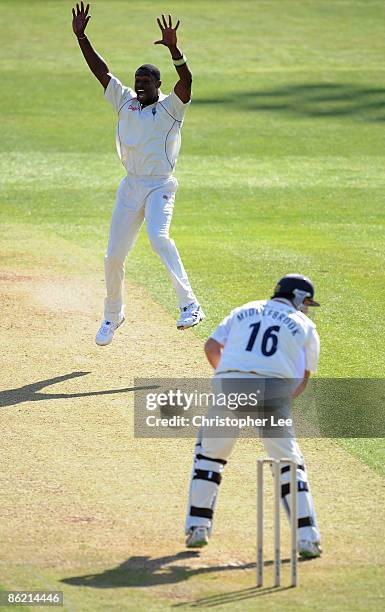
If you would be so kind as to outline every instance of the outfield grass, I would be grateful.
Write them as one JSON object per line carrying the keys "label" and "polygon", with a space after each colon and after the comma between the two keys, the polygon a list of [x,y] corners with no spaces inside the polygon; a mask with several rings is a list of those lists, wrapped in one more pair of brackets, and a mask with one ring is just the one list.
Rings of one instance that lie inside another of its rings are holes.
{"label": "outfield grass", "polygon": [[[180,36],[194,72],[194,102],[186,117],[183,148],[177,172],[180,188],[172,229],[198,294],[209,314],[207,322],[196,331],[204,337],[225,311],[245,300],[268,295],[275,280],[286,271],[299,270],[313,276],[323,308],[317,319],[324,346],[319,373],[325,376],[383,376],[383,364],[379,324],[382,315],[384,238],[383,217],[384,164],[382,126],[385,119],[385,75],[382,64],[385,45],[381,25],[385,10],[380,2],[329,2],[285,0],[278,2],[262,2],[178,3],[178,13],[183,16]],[[101,87],[88,72],[71,34],[68,13],[70,2],[5,2],[2,17],[10,28],[1,62],[4,92],[2,101],[3,139],[0,165],[4,186],[2,208],[6,218],[44,225],[101,256],[104,251],[115,188],[123,173],[114,151],[114,115],[103,100]],[[158,2],[145,3],[128,15],[125,2],[95,2],[89,34],[96,47],[107,57],[111,70],[128,83],[136,66],[144,60],[157,62],[163,70],[165,92],[171,89],[175,76],[165,49],[151,46],[156,30],[152,19],[162,5]],[[169,309],[174,302],[172,290],[144,235],[128,262],[128,275],[141,283]],[[218,40],[227,41],[222,60]],[[42,30],[43,14],[50,34]]]}
{"label": "outfield grass", "polygon": [[[384,173],[385,71],[384,4],[376,0],[356,0],[188,1],[170,3],[170,10],[181,17],[180,40],[194,74],[194,99],[184,125],[182,150],[176,174],[180,184],[172,231],[197,294],[209,317],[195,332],[202,340],[231,308],[251,299],[268,296],[276,280],[286,272],[299,271],[312,276],[322,308],[315,319],[323,341],[319,375],[327,377],[383,377],[383,323],[384,281]],[[115,190],[123,172],[114,149],[115,116],[103,99],[102,89],[87,69],[70,29],[71,2],[65,1],[0,0],[0,22],[4,36],[0,61],[2,84],[2,139],[0,156],[1,220],[8,225],[2,239],[15,242],[12,258],[3,262],[23,267],[21,228],[45,233],[54,250],[55,237],[64,238],[76,248],[87,248],[90,267],[102,266]],[[156,63],[162,68],[165,93],[171,89],[176,78],[166,50],[152,45],[157,36],[156,15],[166,7],[160,1],[132,3],[99,0],[92,4],[89,37],[105,57],[113,73],[128,84],[136,67],[145,61]],[[147,290],[168,311],[176,314],[174,296],[167,277],[143,233],[127,263],[127,276]],[[384,475],[384,440],[340,440],[341,445],[379,473]]]}

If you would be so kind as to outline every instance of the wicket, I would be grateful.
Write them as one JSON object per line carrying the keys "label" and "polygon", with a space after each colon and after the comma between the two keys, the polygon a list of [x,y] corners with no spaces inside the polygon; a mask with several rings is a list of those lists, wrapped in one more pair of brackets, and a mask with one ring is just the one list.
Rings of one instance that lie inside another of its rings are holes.
{"label": "wicket", "polygon": [[298,522],[297,515],[297,486],[296,475],[297,465],[295,461],[284,458],[279,460],[269,457],[257,460],[257,587],[263,586],[263,573],[264,569],[263,548],[263,538],[264,524],[263,507],[264,465],[268,464],[272,467],[274,482],[274,586],[278,587],[281,583],[281,565],[280,520],[281,484],[280,480],[281,472],[281,467],[288,464],[290,467],[290,514],[291,536],[291,586],[297,586],[298,582],[297,567],[297,526]]}

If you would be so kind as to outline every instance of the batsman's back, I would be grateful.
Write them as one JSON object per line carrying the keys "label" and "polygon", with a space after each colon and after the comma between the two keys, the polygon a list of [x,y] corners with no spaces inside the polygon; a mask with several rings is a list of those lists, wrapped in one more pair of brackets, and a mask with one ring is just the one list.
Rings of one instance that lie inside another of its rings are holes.
{"label": "batsman's back", "polygon": [[271,299],[250,302],[234,310],[220,324],[211,337],[224,345],[222,355],[215,373],[227,371],[253,372],[267,377],[290,378],[302,378],[305,370],[316,371],[319,352],[319,338],[313,322],[305,315],[286,300]]}

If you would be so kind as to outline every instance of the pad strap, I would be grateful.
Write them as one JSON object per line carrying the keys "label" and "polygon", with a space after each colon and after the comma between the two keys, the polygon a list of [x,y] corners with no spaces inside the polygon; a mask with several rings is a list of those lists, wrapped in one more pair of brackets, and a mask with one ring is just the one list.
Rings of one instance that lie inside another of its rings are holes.
{"label": "pad strap", "polygon": [[[281,470],[281,474],[283,474],[287,472],[291,469],[289,465],[282,467]],[[305,466],[303,465],[298,464],[297,467],[297,469],[304,471],[305,471]]]}
{"label": "pad strap", "polygon": [[190,516],[193,516],[203,518],[212,519],[213,515],[213,510],[209,508],[203,508],[192,506],[190,508]]}
{"label": "pad strap", "polygon": [[226,465],[228,461],[216,458],[212,458],[204,455],[200,453],[199,452],[196,456],[196,459],[201,460],[205,460],[213,462],[216,462],[222,465]]}
{"label": "pad strap", "polygon": [[[303,481],[297,481],[297,491],[300,492],[305,491],[303,492],[308,492],[309,488],[307,483]],[[286,483],[281,486],[281,496],[284,497],[289,494],[290,494],[290,483]]]}
{"label": "pad strap", "polygon": [[222,477],[220,473],[212,471],[196,469],[193,478],[193,480],[203,480],[216,483],[218,485],[221,483]]}
{"label": "pad strap", "polygon": [[309,517],[299,518],[298,521],[298,528],[307,527],[311,527],[315,525],[314,520],[312,517],[308,516]]}

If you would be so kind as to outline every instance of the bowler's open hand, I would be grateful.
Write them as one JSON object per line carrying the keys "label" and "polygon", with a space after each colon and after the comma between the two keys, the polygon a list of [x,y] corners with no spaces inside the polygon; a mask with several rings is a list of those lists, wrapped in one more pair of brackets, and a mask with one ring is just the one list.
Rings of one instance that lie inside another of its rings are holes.
{"label": "bowler's open hand", "polygon": [[166,20],[165,15],[162,14],[162,21],[158,17],[157,22],[160,28],[162,35],[162,39],[154,42],[154,44],[162,44],[168,47],[175,47],[177,43],[177,39],[176,32],[180,23],[179,19],[174,27],[172,27],[172,19],[171,15],[168,15],[168,25]]}
{"label": "bowler's open hand", "polygon": [[89,11],[89,4],[87,4],[85,8],[82,0],[79,7],[79,3],[76,4],[76,13],[74,7],[72,10],[73,19],[72,22],[73,31],[78,38],[84,36],[84,32],[87,25],[91,17],[88,13]]}

